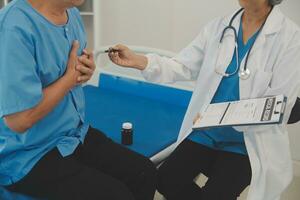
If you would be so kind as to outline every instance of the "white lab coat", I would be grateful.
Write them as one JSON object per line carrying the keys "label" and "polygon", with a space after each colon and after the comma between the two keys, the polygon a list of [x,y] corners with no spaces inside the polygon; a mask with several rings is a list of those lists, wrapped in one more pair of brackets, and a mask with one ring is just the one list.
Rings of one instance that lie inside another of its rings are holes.
{"label": "white lab coat", "polygon": [[[225,72],[227,67],[231,61],[234,51],[234,36],[232,31],[226,32],[222,45],[219,44],[222,31],[229,23],[232,16],[217,19],[207,25],[195,40],[177,56],[172,59],[162,57],[153,54],[147,55],[149,59],[148,66],[142,73],[147,80],[159,83],[167,83],[185,80],[197,80],[196,86],[180,131],[178,144],[192,131],[192,123],[197,113],[202,112],[211,101],[220,83],[222,77],[215,72],[216,67]],[[261,97],[282,94],[286,95],[288,99],[284,122],[286,123],[296,99],[300,85],[300,31],[298,27],[286,17],[281,12],[279,8],[275,7],[269,17],[252,50],[248,63],[248,67],[251,71],[251,77],[247,80],[240,80],[240,95],[241,99]],[[289,146],[288,132],[285,125],[269,125],[267,126],[235,127],[233,128],[244,132],[245,142],[251,163],[252,173],[252,179],[248,195],[248,200],[278,200],[283,192],[289,184],[293,176],[292,169],[292,161]],[[239,31],[240,15],[235,20],[233,24]],[[244,66],[245,59],[244,59],[241,66]]]}

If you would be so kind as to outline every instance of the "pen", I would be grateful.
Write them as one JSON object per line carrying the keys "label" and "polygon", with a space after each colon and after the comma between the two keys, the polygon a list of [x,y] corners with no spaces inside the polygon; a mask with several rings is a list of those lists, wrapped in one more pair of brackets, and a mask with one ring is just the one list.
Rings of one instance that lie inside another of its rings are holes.
{"label": "pen", "polygon": [[109,49],[104,51],[104,53],[116,52],[120,51],[112,48]]}

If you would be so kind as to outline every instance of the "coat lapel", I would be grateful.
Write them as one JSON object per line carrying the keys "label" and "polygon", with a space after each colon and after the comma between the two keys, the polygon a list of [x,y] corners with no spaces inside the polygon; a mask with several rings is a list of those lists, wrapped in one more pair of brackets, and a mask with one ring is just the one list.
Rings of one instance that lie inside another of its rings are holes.
{"label": "coat lapel", "polygon": [[[264,28],[263,28],[256,41],[249,56],[248,64],[248,68],[251,72],[251,77],[247,80],[240,80],[240,98],[243,99],[253,98],[257,97],[257,95],[254,91],[260,91],[253,87],[254,83],[256,82],[257,74],[259,69],[264,69],[266,64],[262,61],[265,59],[264,56],[266,50],[265,49],[268,37],[278,32],[281,28],[282,21],[283,19],[283,15],[278,7],[274,7],[267,20]],[[241,64],[242,68],[245,64],[245,57]]]}

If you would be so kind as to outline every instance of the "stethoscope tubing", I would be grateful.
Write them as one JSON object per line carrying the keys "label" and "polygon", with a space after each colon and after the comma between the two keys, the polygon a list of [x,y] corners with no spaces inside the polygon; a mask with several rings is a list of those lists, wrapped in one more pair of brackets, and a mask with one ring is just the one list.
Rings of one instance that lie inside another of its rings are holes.
{"label": "stethoscope tubing", "polygon": [[[238,34],[236,28],[232,25],[237,16],[245,9],[243,8],[239,9],[233,16],[230,21],[229,25],[223,29],[222,34],[220,40],[220,45],[222,44],[226,31],[232,30],[234,32],[235,44],[235,52],[236,56],[237,66],[235,71],[231,73],[225,73],[221,75],[228,77],[231,76],[235,74],[239,71],[239,77],[242,79],[248,79],[251,73],[249,69],[248,68],[248,61],[253,47],[259,35],[263,29],[269,16],[273,9],[273,6],[270,12],[269,12],[267,17],[257,32],[257,34],[258,34],[253,43],[250,47],[247,53],[243,69],[240,69],[239,55],[238,50]],[[216,72],[218,73],[217,69]]]}

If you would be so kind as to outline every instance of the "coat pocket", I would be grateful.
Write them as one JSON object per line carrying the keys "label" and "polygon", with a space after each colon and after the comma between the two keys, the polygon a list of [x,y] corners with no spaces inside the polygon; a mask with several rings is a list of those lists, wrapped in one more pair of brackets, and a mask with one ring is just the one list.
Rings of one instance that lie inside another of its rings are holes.
{"label": "coat pocket", "polygon": [[262,97],[267,90],[269,85],[271,81],[272,76],[272,72],[267,72],[263,70],[258,70],[256,73],[253,81],[252,94],[251,96],[260,97]]}

